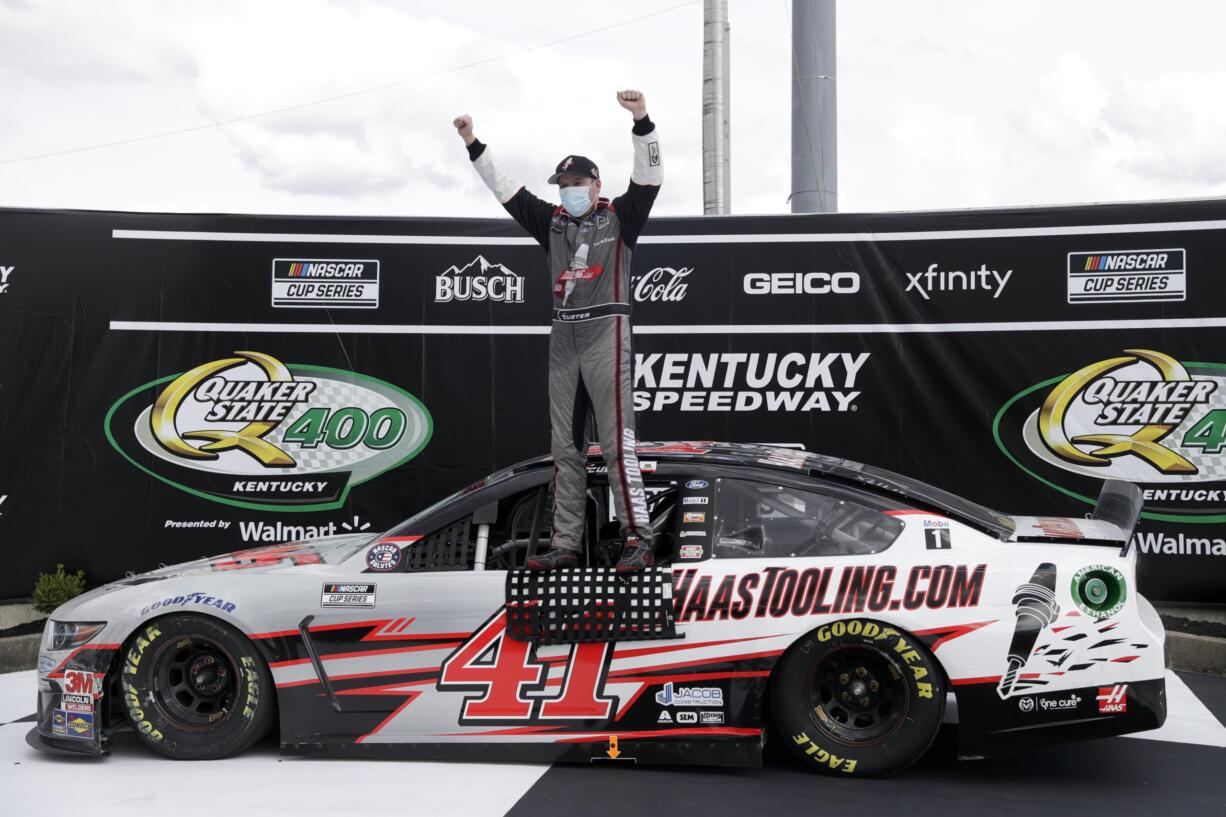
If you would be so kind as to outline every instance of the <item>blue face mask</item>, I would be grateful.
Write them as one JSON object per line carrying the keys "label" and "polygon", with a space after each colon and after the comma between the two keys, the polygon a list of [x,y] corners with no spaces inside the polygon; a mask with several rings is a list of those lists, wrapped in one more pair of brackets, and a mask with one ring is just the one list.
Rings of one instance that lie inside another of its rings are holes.
{"label": "blue face mask", "polygon": [[570,215],[576,218],[583,216],[592,206],[588,186],[571,186],[560,189],[561,204]]}

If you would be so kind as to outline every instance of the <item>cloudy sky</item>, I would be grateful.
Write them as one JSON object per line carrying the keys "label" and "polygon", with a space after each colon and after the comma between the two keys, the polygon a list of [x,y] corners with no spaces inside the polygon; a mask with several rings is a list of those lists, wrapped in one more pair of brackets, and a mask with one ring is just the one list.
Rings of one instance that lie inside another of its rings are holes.
{"label": "cloudy sky", "polygon": [[[629,176],[629,115],[614,102],[617,87],[643,88],[661,132],[668,176],[655,212],[673,215],[701,213],[702,2],[625,0],[615,3],[359,0],[0,0],[0,205],[168,211],[477,216],[504,215],[476,180],[450,121],[458,112],[474,115],[477,134],[541,194],[551,166],[569,151],[592,155],[610,181]],[[1222,56],[1226,3],[1188,0],[1033,0],[1025,4],[968,0],[842,0],[838,14],[840,209],[845,212],[1148,199],[1226,194],[1226,61]],[[730,0],[733,213],[788,212],[790,129],[790,0]]]}

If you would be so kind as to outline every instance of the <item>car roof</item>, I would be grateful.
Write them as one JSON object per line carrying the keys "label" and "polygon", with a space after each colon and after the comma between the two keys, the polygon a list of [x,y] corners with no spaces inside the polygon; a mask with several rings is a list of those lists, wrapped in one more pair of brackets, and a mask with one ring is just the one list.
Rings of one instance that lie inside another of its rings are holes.
{"label": "car roof", "polygon": [[[1008,516],[922,481],[883,469],[850,460],[807,451],[802,448],[785,444],[706,441],[677,441],[673,442],[640,442],[637,446],[638,458],[658,461],[772,469],[847,483],[879,495],[896,496],[920,507],[946,514],[998,537],[1007,538],[1013,532],[1014,522]],[[525,471],[552,467],[553,461],[550,456],[541,456],[520,462],[489,477],[483,483],[488,484]],[[595,463],[602,461],[600,446],[592,445],[587,452],[589,461]]]}

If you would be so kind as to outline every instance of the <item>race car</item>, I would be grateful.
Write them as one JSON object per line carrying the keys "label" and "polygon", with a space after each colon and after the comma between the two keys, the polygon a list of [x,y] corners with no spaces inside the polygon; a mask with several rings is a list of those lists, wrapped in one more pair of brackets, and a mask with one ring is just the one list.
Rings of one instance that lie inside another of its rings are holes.
{"label": "race car", "polygon": [[525,559],[549,546],[552,462],[540,457],[500,471],[436,503],[388,531],[276,545],[158,569],[97,588],[58,608],[46,624],[39,661],[38,721],[27,740],[38,748],[102,756],[114,731],[129,725],[149,748],[174,759],[212,759],[239,753],[276,727],[283,753],[440,759],[759,765],[767,738],[784,742],[812,769],[835,775],[889,775],[923,756],[956,701],[959,755],[970,759],[1059,741],[1151,730],[1165,721],[1164,630],[1154,609],[1138,592],[1131,537],[1142,507],[1136,485],[1108,480],[1089,518],[1012,517],[890,471],[786,447],[690,441],[639,445],[655,538],[656,568],[621,576],[613,570],[620,546],[605,467],[596,450],[589,452],[587,522],[581,568],[553,573],[525,571]]}

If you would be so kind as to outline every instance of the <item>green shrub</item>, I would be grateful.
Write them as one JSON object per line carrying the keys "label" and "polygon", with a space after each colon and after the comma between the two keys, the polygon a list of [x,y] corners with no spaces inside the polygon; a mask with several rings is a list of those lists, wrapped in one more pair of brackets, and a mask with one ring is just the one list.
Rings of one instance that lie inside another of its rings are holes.
{"label": "green shrub", "polygon": [[82,569],[73,574],[65,574],[63,564],[57,564],[55,574],[39,573],[32,594],[33,607],[39,612],[49,614],[60,605],[81,594],[85,588],[85,573]]}

